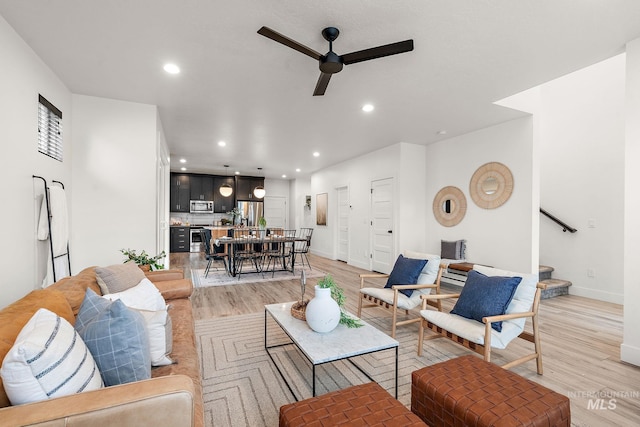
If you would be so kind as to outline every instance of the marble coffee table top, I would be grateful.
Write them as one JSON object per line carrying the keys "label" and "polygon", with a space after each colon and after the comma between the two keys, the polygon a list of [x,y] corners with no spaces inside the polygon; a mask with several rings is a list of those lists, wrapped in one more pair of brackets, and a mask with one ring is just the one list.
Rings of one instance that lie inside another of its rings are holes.
{"label": "marble coffee table top", "polygon": [[328,333],[319,333],[312,330],[306,322],[293,317],[290,310],[293,302],[265,305],[265,309],[273,318],[296,345],[309,359],[314,365],[347,358],[381,350],[398,347],[399,342],[362,320],[363,327],[357,328],[349,328],[344,325],[340,324],[332,331]]}

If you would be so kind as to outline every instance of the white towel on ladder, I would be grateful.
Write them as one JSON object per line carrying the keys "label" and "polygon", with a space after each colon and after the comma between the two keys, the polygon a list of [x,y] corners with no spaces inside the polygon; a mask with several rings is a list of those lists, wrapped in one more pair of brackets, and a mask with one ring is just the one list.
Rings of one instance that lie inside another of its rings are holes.
{"label": "white towel on ladder", "polygon": [[49,225],[47,219],[47,213],[46,198],[43,197],[38,228],[38,240],[46,240],[52,237],[53,253],[55,258],[53,265],[51,262],[51,257],[48,255],[47,275],[43,281],[42,288],[46,287],[53,283],[53,269],[55,264],[56,278],[58,280],[69,275],[68,266],[68,255],[67,250],[69,237],[68,236],[68,216],[66,194],[63,188],[58,186],[54,186],[49,189],[49,201],[51,217],[51,230],[49,230]]}

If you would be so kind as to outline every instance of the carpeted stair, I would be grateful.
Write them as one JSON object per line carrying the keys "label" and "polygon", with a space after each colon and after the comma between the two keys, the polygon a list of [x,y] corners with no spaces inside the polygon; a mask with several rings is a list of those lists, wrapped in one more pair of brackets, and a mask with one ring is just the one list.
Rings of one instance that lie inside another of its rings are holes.
{"label": "carpeted stair", "polygon": [[563,295],[568,295],[568,288],[573,284],[569,281],[560,279],[556,279],[552,278],[552,274],[555,268],[549,266],[539,265],[539,281],[547,285],[547,289],[543,290],[541,297],[543,299],[547,299]]}

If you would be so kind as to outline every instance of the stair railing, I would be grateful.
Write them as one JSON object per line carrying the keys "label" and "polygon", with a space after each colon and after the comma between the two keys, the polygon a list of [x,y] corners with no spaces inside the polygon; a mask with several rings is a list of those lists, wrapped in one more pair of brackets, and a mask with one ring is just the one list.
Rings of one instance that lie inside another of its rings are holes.
{"label": "stair railing", "polygon": [[548,212],[541,208],[539,209],[541,213],[546,216],[559,225],[563,228],[563,232],[569,231],[570,233],[574,233],[578,230],[577,229],[570,226],[564,222]]}

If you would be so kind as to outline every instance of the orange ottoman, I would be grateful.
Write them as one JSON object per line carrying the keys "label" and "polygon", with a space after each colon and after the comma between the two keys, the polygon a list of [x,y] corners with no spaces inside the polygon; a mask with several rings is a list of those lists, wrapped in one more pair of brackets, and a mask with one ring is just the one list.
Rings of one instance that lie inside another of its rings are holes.
{"label": "orange ottoman", "polygon": [[411,410],[427,423],[434,426],[547,426],[570,426],[570,403],[568,398],[545,387],[491,363],[486,362],[473,354],[453,359],[414,371],[412,375]]}
{"label": "orange ottoman", "polygon": [[371,382],[332,392],[300,401],[295,403],[284,405],[280,408],[279,427],[303,426],[307,427],[348,426],[373,426],[388,427],[395,426],[399,427],[414,426],[424,427],[425,423],[375,382]]}

